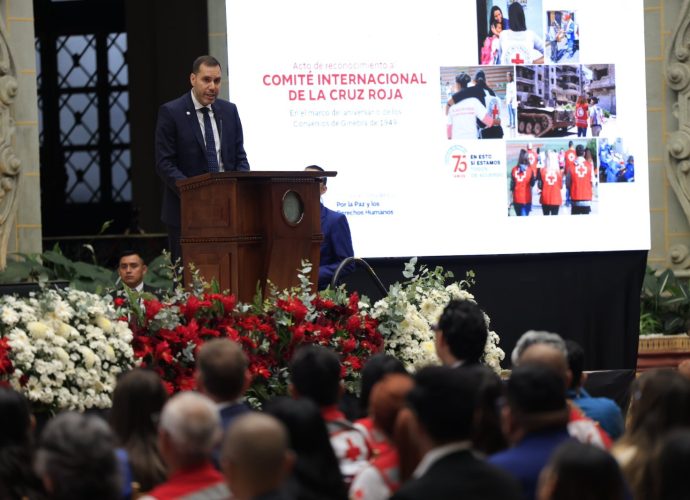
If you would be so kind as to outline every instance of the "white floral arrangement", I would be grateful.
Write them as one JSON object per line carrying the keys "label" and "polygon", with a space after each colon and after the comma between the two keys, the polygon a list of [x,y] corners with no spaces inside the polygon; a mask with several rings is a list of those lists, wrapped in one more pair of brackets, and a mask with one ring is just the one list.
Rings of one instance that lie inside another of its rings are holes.
{"label": "white floral arrangement", "polygon": [[44,289],[27,297],[0,296],[0,336],[6,349],[0,354],[6,364],[11,361],[11,369],[6,371],[11,386],[25,394],[31,402],[50,410],[61,409],[84,410],[90,408],[106,408],[111,406],[111,396],[115,387],[117,375],[133,366],[132,333],[126,322],[119,320],[110,298],[72,289],[61,290]]}
{"label": "white floral arrangement", "polygon": [[[466,290],[473,282],[474,272],[468,272],[467,279],[446,284],[449,279],[453,278],[453,273],[438,267],[432,271],[423,266],[416,270],[417,258],[412,258],[405,266],[403,274],[407,281],[391,285],[388,295],[374,304],[371,313],[379,322],[379,330],[385,338],[385,351],[401,360],[410,371],[415,371],[424,366],[440,363],[436,354],[433,327],[438,321],[446,305],[453,299],[470,301],[476,303],[474,296]],[[488,315],[484,314],[489,332],[482,362],[498,373],[502,370],[500,364],[505,356],[504,352],[498,345],[501,337],[489,328],[490,320]]]}

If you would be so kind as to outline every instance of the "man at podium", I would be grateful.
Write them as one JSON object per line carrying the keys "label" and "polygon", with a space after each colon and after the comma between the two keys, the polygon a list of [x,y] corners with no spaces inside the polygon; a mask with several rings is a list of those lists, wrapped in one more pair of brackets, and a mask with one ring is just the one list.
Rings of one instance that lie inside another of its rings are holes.
{"label": "man at podium", "polygon": [[[325,289],[330,283],[337,268],[344,259],[354,256],[352,241],[349,225],[345,215],[326,208],[322,202],[320,206],[321,230],[324,236],[320,251],[320,260],[318,284],[319,289]],[[327,190],[327,178],[323,176],[320,180],[320,195],[323,196]],[[315,171],[324,172],[324,169],[316,165],[312,165],[305,168],[306,171]],[[353,267],[352,263],[342,271],[352,272]]]}
{"label": "man at podium", "polygon": [[162,105],[159,110],[155,136],[156,171],[164,183],[164,188],[161,219],[168,226],[168,237],[173,263],[181,257],[180,234],[180,197],[175,183],[179,180],[210,172],[235,171],[246,171],[250,169],[244,148],[242,127],[236,105],[218,98],[221,85],[221,66],[216,58],[206,55],[199,57],[194,61],[190,77],[191,91],[176,99]]}

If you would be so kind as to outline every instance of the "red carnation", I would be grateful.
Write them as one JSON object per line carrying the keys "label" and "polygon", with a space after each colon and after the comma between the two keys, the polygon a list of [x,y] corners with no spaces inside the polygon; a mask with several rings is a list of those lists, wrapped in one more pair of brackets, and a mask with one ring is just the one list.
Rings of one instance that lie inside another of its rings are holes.
{"label": "red carnation", "polygon": [[163,304],[157,300],[144,300],[144,304],[146,315],[147,320],[152,321],[155,317],[163,307]]}

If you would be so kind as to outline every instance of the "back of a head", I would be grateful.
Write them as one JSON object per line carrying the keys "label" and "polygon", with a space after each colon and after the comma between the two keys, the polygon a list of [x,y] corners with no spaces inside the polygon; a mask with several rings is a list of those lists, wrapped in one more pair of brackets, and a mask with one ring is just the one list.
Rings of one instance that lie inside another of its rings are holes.
{"label": "back of a head", "polygon": [[387,375],[376,384],[372,391],[370,404],[371,414],[375,425],[389,437],[393,436],[396,418],[399,412],[405,405],[405,401],[407,394],[411,391],[414,386],[414,381],[410,375],[398,373],[392,373]]}
{"label": "back of a head", "polygon": [[372,356],[366,361],[361,372],[360,393],[360,405],[365,414],[368,410],[370,394],[373,386],[389,373],[401,373],[406,374],[407,372],[402,362],[393,356],[384,353],[380,353]]}
{"label": "back of a head", "polygon": [[[228,464],[240,475],[246,493],[250,493],[251,497],[275,489],[282,481],[286,473],[289,450],[288,433],[283,424],[272,415],[253,412],[241,416],[236,419],[228,430],[223,443],[222,458],[225,471]],[[235,476],[227,478],[231,488],[236,495],[241,492],[234,490]]]}
{"label": "back of a head", "polygon": [[529,364],[524,366],[519,366],[512,370],[511,375],[506,384],[506,397],[508,404],[513,412],[526,417],[568,410],[562,378],[550,368],[537,364]]}
{"label": "back of a head", "polygon": [[576,151],[576,155],[579,157],[583,156],[585,148],[584,147],[582,144],[578,144],[575,149]]}
{"label": "back of a head", "polygon": [[458,370],[446,367],[433,366],[424,368],[414,375],[415,385],[408,395],[408,404],[429,436],[437,445],[466,440],[470,438],[472,430],[472,424],[477,393],[473,378],[468,375],[462,370]]}
{"label": "back of a head", "polygon": [[458,300],[451,300],[445,308],[438,322],[438,328],[443,332],[443,336],[453,356],[459,360],[463,360],[467,364],[474,364],[479,363],[483,355],[488,335],[488,330],[485,317],[478,305],[470,301]]}
{"label": "back of a head", "polygon": [[0,387],[0,448],[11,446],[28,446],[30,443],[31,421],[31,415],[29,405],[27,399],[20,393],[10,388]]}
{"label": "back of a head", "polygon": [[556,500],[623,500],[625,493],[624,480],[619,466],[615,459],[607,452],[595,446],[574,441],[567,441],[558,448],[551,457],[542,481],[542,487],[549,487],[550,495],[544,498]]}
{"label": "back of a head", "polygon": [[321,407],[333,405],[337,403],[340,393],[340,378],[341,370],[339,358],[335,352],[325,347],[317,345],[310,345],[299,348],[294,354],[289,366],[290,378],[294,388],[300,397],[306,397],[312,400]]}
{"label": "back of a head", "polygon": [[579,387],[581,383],[583,370],[584,372],[585,356],[584,349],[576,342],[569,339],[565,341],[566,345],[568,366],[572,374],[571,389],[575,389]]}
{"label": "back of a head", "polygon": [[120,445],[125,445],[132,439],[140,440],[147,437],[155,438],[157,431],[156,423],[168,396],[158,374],[148,369],[136,368],[120,376],[113,394],[113,402],[110,414],[110,424]]}
{"label": "back of a head", "polygon": [[226,338],[218,338],[205,343],[199,350],[197,361],[198,371],[204,391],[211,397],[219,401],[227,402],[235,400],[241,396],[245,382],[245,376],[248,366],[248,360],[240,344]]}
{"label": "back of a head", "polygon": [[658,369],[643,373],[634,383],[627,433],[632,440],[642,444],[653,443],[668,432],[677,428],[690,428],[690,380],[672,369]]}
{"label": "back of a head", "polygon": [[471,82],[471,78],[467,73],[463,72],[457,75],[456,75],[455,79],[456,83],[461,87],[459,88],[467,88],[470,82]]}
{"label": "back of a head", "polygon": [[547,367],[559,375],[563,382],[563,390],[565,391],[570,383],[571,378],[568,366],[567,355],[554,344],[545,344],[537,343],[529,346],[523,351],[519,359],[519,366],[538,364]]}
{"label": "back of a head", "polygon": [[473,445],[475,449],[488,455],[495,453],[506,448],[508,444],[502,431],[500,410],[499,403],[504,393],[504,385],[499,375],[486,365],[476,365],[463,369],[474,378],[478,393],[476,407],[474,429],[472,437]]}
{"label": "back of a head", "polygon": [[522,7],[519,2],[514,2],[509,5],[508,11],[508,17],[510,21],[510,29],[513,31],[527,31],[526,23],[524,11]]}
{"label": "back of a head", "polygon": [[653,471],[652,476],[655,480],[655,500],[687,500],[690,489],[690,476],[687,472],[687,466],[690,461],[690,429],[672,431],[660,444],[656,452],[655,459],[652,463]]}
{"label": "back of a head", "polygon": [[[310,171],[325,172],[325,169],[317,165],[310,165],[306,167],[305,166],[305,171]],[[327,180],[328,178],[324,176],[324,177],[320,178],[320,182],[325,186],[327,185]]]}
{"label": "back of a head", "polygon": [[513,367],[519,366],[522,353],[530,346],[534,344],[549,344],[554,346],[563,352],[564,356],[567,356],[567,349],[564,341],[560,335],[551,332],[534,330],[529,330],[522,335],[518,340],[511,354],[511,363]]}
{"label": "back of a head", "polygon": [[202,394],[190,391],[185,391],[177,394],[170,399],[163,408],[160,421],[160,427],[169,437],[174,446],[177,461],[188,465],[200,463],[210,458],[213,450],[221,435],[220,418],[217,408],[211,400]]}
{"label": "back of a head", "polygon": [[58,415],[47,424],[41,436],[35,459],[35,470],[40,477],[49,479],[50,489],[50,498],[59,499],[113,499],[120,498],[120,485],[119,472],[114,451],[114,441],[113,436],[106,422],[98,417],[72,412],[67,412]]}
{"label": "back of a head", "polygon": [[277,397],[267,403],[264,409],[265,413],[274,416],[284,424],[287,430],[292,449],[296,454],[296,461],[293,473],[298,484],[298,488],[305,497],[325,499],[346,499],[347,495],[337,459],[331,444],[326,426],[317,404],[307,398],[295,399],[284,397]]}

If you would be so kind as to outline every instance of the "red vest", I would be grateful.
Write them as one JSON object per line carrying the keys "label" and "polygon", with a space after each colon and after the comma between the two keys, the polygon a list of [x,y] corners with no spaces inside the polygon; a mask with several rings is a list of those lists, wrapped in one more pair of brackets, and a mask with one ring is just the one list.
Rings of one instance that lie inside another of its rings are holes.
{"label": "red vest", "polygon": [[532,149],[527,149],[528,164],[531,170],[534,177],[536,177],[538,164],[538,156],[536,150]]}
{"label": "red vest", "polygon": [[525,172],[520,172],[519,166],[515,166],[512,171],[511,175],[514,182],[513,201],[514,203],[523,204],[528,204],[532,202],[532,186],[529,184],[533,177],[531,168],[526,169]]}
{"label": "red vest", "polygon": [[541,170],[542,182],[542,191],[540,201],[542,205],[549,205],[560,206],[562,203],[562,198],[561,191],[563,175],[560,169],[551,170],[543,169]]}
{"label": "red vest", "polygon": [[570,172],[571,178],[570,193],[572,201],[592,201],[592,167],[591,163],[587,162],[582,158],[578,158],[573,168]]}
{"label": "red vest", "polygon": [[587,128],[588,124],[588,106],[586,103],[581,105],[576,105],[575,114],[576,126],[580,128]]}
{"label": "red vest", "polygon": [[572,167],[574,167],[575,161],[577,157],[576,154],[575,149],[568,149],[565,153],[565,167],[566,173],[570,172]]}

